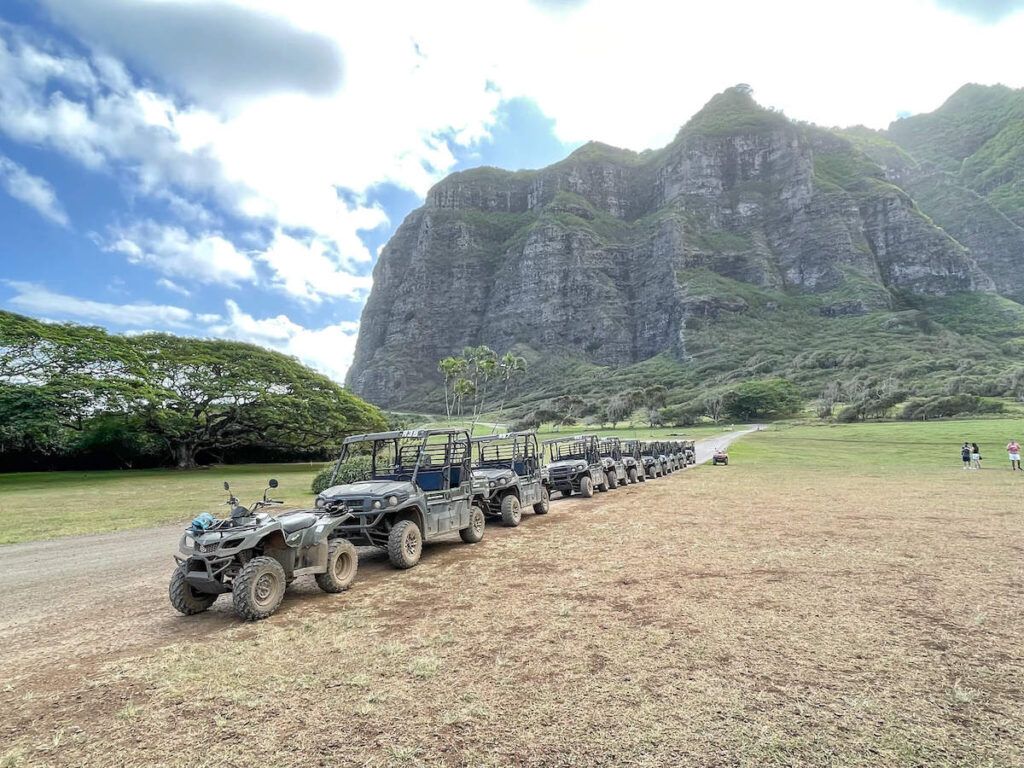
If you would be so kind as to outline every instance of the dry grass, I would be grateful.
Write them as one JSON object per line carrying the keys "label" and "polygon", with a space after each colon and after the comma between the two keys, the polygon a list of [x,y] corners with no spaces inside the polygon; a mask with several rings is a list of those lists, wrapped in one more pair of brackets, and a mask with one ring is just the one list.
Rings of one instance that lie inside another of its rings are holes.
{"label": "dry grass", "polygon": [[10,748],[0,765],[247,766],[251,765],[630,766],[1010,766],[1024,764],[1023,519],[1017,475],[931,467],[914,474],[903,468],[857,470],[855,454],[838,470],[785,465],[769,450],[774,435],[764,433],[732,452],[733,466],[698,470],[604,495],[592,502],[556,503],[547,518],[527,518],[521,528],[471,548],[456,544],[430,549],[419,568],[367,581],[332,601],[316,600],[257,625],[241,625],[206,643],[182,642],[142,659],[110,664],[53,705],[20,690],[8,695]]}

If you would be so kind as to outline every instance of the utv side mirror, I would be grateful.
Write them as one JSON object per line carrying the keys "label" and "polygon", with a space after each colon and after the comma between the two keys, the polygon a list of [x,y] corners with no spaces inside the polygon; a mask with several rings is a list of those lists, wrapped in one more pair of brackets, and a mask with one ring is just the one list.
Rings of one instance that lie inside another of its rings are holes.
{"label": "utv side mirror", "polygon": [[269,487],[273,489],[278,487],[278,481],[275,479],[270,479],[269,482]]}
{"label": "utv side mirror", "polygon": [[224,489],[225,491],[229,491],[230,490],[230,486],[228,482],[226,480],[223,484]]}

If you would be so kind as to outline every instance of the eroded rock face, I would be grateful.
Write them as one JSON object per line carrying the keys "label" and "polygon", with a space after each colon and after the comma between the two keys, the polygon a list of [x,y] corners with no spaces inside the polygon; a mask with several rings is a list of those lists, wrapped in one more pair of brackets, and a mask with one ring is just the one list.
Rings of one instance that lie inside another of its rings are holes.
{"label": "eroded rock face", "polygon": [[385,248],[374,271],[374,288],[365,308],[349,384],[356,393],[386,407],[397,405],[437,384],[436,361],[468,345],[485,344],[501,351],[522,344],[544,355],[565,355],[613,366],[633,364],[664,352],[685,353],[685,319],[745,311],[745,303],[734,295],[716,296],[706,279],[823,296],[820,313],[823,318],[889,307],[892,290],[931,295],[993,288],[964,247],[920,213],[909,196],[886,177],[886,172],[838,135],[791,122],[756,105],[747,94],[731,90],[715,97],[664,150],[639,154],[595,144],[586,145],[565,160],[541,171],[510,173],[489,168],[455,174],[433,187],[423,207],[409,215]]}

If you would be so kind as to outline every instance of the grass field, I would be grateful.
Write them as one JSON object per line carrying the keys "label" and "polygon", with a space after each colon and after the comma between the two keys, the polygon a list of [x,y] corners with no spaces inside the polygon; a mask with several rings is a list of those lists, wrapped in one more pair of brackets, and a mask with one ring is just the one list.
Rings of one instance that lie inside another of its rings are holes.
{"label": "grass field", "polygon": [[[237,625],[212,615],[166,618],[197,636],[60,678],[69,691],[47,697],[34,688],[13,688],[5,705],[9,765],[243,766],[258,760],[276,765],[401,766],[898,766],[1018,766],[1024,764],[1024,664],[1022,658],[1024,575],[1024,473],[1009,472],[1001,452],[1014,422],[975,422],[780,428],[748,436],[731,448],[731,466],[699,468],[587,500],[556,501],[548,517],[527,517],[520,529],[493,529],[479,546],[437,545],[409,573],[369,567],[349,593],[333,597],[300,591],[276,617],[256,625]],[[986,458],[981,473],[961,470],[957,448],[964,438],[978,441]]]}
{"label": "grass field", "polygon": [[[276,477],[282,485],[271,496],[294,506],[308,505],[314,500],[309,490],[313,476],[324,464],[275,464],[271,465],[233,465],[194,470],[150,470],[22,473],[0,474],[0,545],[77,534],[108,532],[176,522],[185,523],[201,511],[223,514],[226,496],[222,488],[223,481],[229,481],[235,494],[244,504],[260,498],[269,478]],[[540,433],[540,439],[589,432],[643,437],[682,434],[680,429],[644,429],[594,430],[582,427],[564,428],[558,433],[549,427]],[[700,427],[685,432],[699,438],[722,431],[723,427]],[[479,428],[477,433],[489,433],[489,429]]]}

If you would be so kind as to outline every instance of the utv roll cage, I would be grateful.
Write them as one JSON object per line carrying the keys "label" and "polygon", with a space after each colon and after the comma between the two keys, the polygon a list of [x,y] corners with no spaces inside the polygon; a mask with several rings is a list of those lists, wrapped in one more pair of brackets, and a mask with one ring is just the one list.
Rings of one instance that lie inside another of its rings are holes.
{"label": "utv roll cage", "polygon": [[526,477],[541,468],[541,449],[535,432],[524,431],[483,436],[471,438],[474,451],[473,468],[508,468],[521,477]]}
{"label": "utv roll cage", "polygon": [[634,439],[630,439],[628,440],[622,441],[621,446],[622,455],[634,458],[635,460],[640,461],[643,453],[643,445],[641,441]]}
{"label": "utv roll cage", "polygon": [[599,440],[599,455],[603,458],[610,458],[617,462],[622,461],[622,450],[620,438],[615,437],[606,437]]}
{"label": "utv roll cage", "polygon": [[581,460],[591,464],[596,464],[599,457],[598,440],[597,435],[582,435],[573,437],[555,438],[544,441],[543,445],[547,450],[551,461]]}
{"label": "utv roll cage", "polygon": [[371,480],[409,481],[425,492],[451,490],[470,478],[471,440],[468,430],[452,428],[432,429],[408,430],[355,435],[345,438],[329,484],[334,485],[342,463],[351,455],[365,455],[365,450],[358,450],[354,447],[368,444],[371,461]]}

